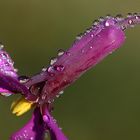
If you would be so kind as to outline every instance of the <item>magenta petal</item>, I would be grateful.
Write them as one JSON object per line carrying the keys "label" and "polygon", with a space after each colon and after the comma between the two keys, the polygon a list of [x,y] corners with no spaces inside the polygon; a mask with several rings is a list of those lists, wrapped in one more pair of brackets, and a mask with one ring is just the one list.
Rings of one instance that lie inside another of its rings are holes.
{"label": "magenta petal", "polygon": [[46,107],[43,111],[43,119],[46,124],[47,127],[50,132],[51,140],[68,140],[61,130],[61,128],[59,128],[59,127],[56,122],[56,121],[50,114],[47,108]]}
{"label": "magenta petal", "polygon": [[11,140],[43,140],[44,138],[45,131],[44,127],[44,123],[42,119],[42,116],[41,116],[39,108],[36,108],[34,112],[30,121],[21,129],[17,132],[12,135],[10,139]]}
{"label": "magenta petal", "polygon": [[15,69],[14,68],[14,63],[10,57],[7,52],[6,52],[1,49],[0,52],[0,91],[1,95],[3,95],[7,96],[13,93],[13,91],[14,91],[18,90],[14,87],[16,86],[13,86],[13,81],[11,81],[11,79],[16,80],[17,80],[18,75],[17,74]]}
{"label": "magenta petal", "polygon": [[18,77],[16,71],[17,71],[14,67],[14,63],[6,51],[0,50],[0,72],[4,74],[5,75],[12,76],[10,77],[17,78]]}
{"label": "magenta petal", "polygon": [[58,95],[60,91],[64,90],[66,87],[70,85],[76,80],[84,73],[88,70],[93,67],[107,56],[113,52],[117,49],[124,43],[125,37],[124,33],[120,28],[115,22],[112,18],[108,20],[103,21],[105,22],[99,24],[96,28],[92,28],[89,32],[84,35],[78,40],[74,43],[72,47],[65,52],[59,57],[58,57],[57,61],[50,66],[46,71],[41,74],[40,73],[40,78],[44,76],[44,77],[48,78],[43,90],[42,89],[41,97],[45,97],[46,93],[47,93],[46,99],[44,100],[49,102],[51,101]]}
{"label": "magenta petal", "polygon": [[0,72],[0,87],[4,92],[4,90],[7,91],[6,93],[8,93],[8,91],[12,94],[13,93],[21,93],[25,95],[30,94],[30,93],[27,87],[19,82],[17,79],[8,75],[4,75],[4,74]]}

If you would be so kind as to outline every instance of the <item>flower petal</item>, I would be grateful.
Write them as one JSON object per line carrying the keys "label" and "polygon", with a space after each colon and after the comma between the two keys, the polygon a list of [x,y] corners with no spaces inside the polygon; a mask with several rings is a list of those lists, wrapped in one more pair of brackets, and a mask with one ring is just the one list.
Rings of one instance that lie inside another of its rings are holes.
{"label": "flower petal", "polygon": [[45,129],[43,119],[42,121],[42,116],[41,116],[39,108],[36,108],[34,112],[30,121],[21,129],[17,132],[12,135],[10,139],[11,140],[42,140],[44,139]]}
{"label": "flower petal", "polygon": [[[8,96],[15,93],[19,93],[19,92],[25,95],[30,95],[30,93],[27,87],[21,83],[19,82],[17,72],[16,74],[17,70],[14,67],[14,63],[6,51],[3,50],[1,46],[2,46],[0,43],[0,95]],[[31,100],[36,100],[33,98],[35,97],[31,96],[33,99]]]}
{"label": "flower petal", "polygon": [[1,49],[0,52],[0,72],[4,74],[5,75],[10,76],[17,79],[18,76],[16,72],[18,71],[14,68],[14,63],[10,57],[7,52]]}
{"label": "flower petal", "polygon": [[50,114],[47,108],[48,107],[44,107],[42,110],[44,111],[42,111],[43,113],[43,119],[46,124],[47,127],[50,132],[51,140],[68,140],[61,130],[61,128],[59,128],[59,127],[56,122],[56,121]]}
{"label": "flower petal", "polygon": [[[0,48],[1,47],[0,50],[0,91],[1,95],[7,96],[14,93],[12,92],[18,89],[15,88],[15,85],[13,85],[13,81],[14,79],[14,81],[17,80],[18,74],[17,76],[16,69],[14,67],[14,63],[6,51],[3,50],[1,46],[3,46],[3,45],[0,44]],[[13,80],[11,82],[11,79],[13,79]]]}

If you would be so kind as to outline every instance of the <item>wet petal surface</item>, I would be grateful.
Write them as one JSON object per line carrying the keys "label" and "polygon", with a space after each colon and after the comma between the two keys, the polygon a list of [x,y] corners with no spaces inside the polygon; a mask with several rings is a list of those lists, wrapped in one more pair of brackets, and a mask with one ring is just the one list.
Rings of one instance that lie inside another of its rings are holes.
{"label": "wet petal surface", "polygon": [[39,108],[36,108],[34,112],[30,121],[22,128],[17,132],[12,135],[10,139],[11,140],[43,140],[44,138],[45,131],[44,124],[43,119],[42,121],[42,116],[41,116]]}

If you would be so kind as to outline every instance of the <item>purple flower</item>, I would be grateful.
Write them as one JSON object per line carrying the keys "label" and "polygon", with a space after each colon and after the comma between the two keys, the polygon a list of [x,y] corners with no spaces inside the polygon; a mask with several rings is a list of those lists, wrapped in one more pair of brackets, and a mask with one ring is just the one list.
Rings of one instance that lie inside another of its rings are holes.
{"label": "purple flower", "polygon": [[102,60],[111,53],[117,49],[122,45],[125,40],[124,30],[127,28],[140,23],[140,16],[136,14],[131,15],[129,14],[127,18],[122,18],[118,16],[114,18],[109,16],[105,18],[100,18],[98,22],[94,22],[93,26],[85,32],[82,36],[78,36],[76,41],[73,44],[67,51],[59,50],[58,57],[51,59],[51,63],[49,67],[43,68],[41,72],[34,76],[29,78],[25,76],[18,76],[16,71],[13,66],[13,62],[9,56],[2,48],[3,47],[1,44],[0,57],[0,91],[1,95],[8,96],[12,94],[21,93],[22,97],[23,98],[19,99],[12,104],[12,112],[18,116],[29,110],[30,108],[35,107],[32,117],[26,125],[17,132],[12,135],[10,139],[13,140],[43,140],[46,132],[50,133],[51,140],[67,140],[66,136],[62,132],[57,124],[55,119],[51,115],[53,106],[53,102],[55,98],[62,94],[64,89],[71,84],[76,80],[85,72],[89,69],[94,66]]}

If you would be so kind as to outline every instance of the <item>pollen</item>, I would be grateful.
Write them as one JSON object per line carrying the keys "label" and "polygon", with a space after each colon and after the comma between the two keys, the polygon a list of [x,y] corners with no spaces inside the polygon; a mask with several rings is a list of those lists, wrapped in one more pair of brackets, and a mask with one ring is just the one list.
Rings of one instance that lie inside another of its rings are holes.
{"label": "pollen", "polygon": [[11,107],[12,113],[16,115],[17,116],[21,116],[22,115],[31,109],[34,105],[34,103],[32,102],[27,101],[24,97],[22,97],[18,99],[12,103]]}

